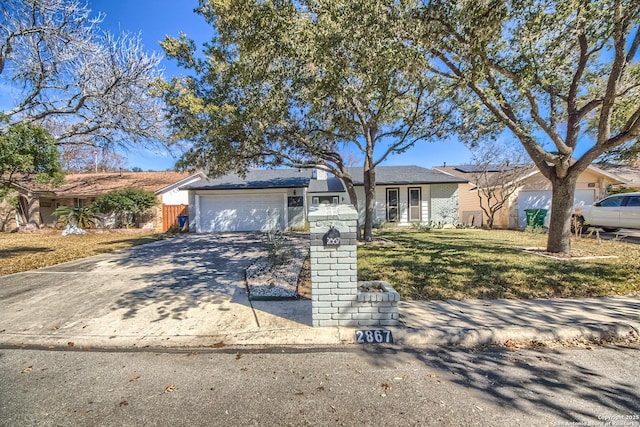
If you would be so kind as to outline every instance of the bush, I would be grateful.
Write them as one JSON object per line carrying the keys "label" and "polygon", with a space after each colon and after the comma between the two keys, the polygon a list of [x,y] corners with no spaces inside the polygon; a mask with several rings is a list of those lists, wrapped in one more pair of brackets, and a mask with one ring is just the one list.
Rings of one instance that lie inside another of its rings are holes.
{"label": "bush", "polygon": [[275,231],[269,231],[266,233],[264,241],[268,251],[270,259],[271,259],[274,265],[283,265],[290,257],[290,249],[286,237],[282,231],[277,230]]}
{"label": "bush", "polygon": [[124,188],[126,189],[116,190],[106,194],[98,199],[91,207],[102,213],[114,213],[119,216],[121,225],[125,228],[129,228],[135,226],[137,219],[137,215],[149,208],[157,204],[156,196],[151,192],[147,192],[138,188]]}
{"label": "bush", "polygon": [[412,223],[412,228],[419,231],[423,232],[427,232],[431,231],[433,227],[432,226],[430,223],[428,224],[419,223],[415,222],[417,223]]}
{"label": "bush", "polygon": [[622,188],[611,189],[613,190],[609,191],[609,195],[624,193],[635,192],[640,192],[640,188],[628,187],[620,187]]}
{"label": "bush", "polygon": [[535,225],[527,225],[525,228],[525,232],[527,232],[533,234],[545,234],[547,230],[543,226]]}
{"label": "bush", "polygon": [[78,227],[82,229],[94,227],[96,225],[97,217],[92,208],[88,207],[71,208],[73,207],[60,206],[51,214],[67,226],[70,225]]}

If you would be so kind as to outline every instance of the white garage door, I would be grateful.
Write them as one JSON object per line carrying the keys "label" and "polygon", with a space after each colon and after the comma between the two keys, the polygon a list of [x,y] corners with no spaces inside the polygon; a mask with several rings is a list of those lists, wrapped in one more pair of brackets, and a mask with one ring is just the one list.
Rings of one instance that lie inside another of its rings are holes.
{"label": "white garage door", "polygon": [[[521,191],[518,195],[518,223],[520,227],[526,227],[526,216],[524,211],[527,209],[550,209],[551,205],[551,191]],[[595,189],[582,189],[576,191],[574,195],[574,208],[577,207],[592,204],[595,200]],[[549,215],[547,214],[545,221],[545,225],[548,225]]]}
{"label": "white garage door", "polygon": [[199,196],[199,205],[198,232],[252,231],[264,231],[282,228],[284,223],[283,206],[283,194],[253,194],[251,195],[233,195]]}
{"label": "white garage door", "polygon": [[574,198],[574,208],[592,204],[596,201],[595,198],[595,189],[582,189],[580,190],[576,190]]}

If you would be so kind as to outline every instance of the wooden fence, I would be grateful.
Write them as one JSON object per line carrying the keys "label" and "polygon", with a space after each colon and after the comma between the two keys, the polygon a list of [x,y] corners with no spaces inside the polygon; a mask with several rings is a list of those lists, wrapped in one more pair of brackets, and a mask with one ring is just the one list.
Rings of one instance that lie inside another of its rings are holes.
{"label": "wooden fence", "polygon": [[179,226],[178,220],[178,216],[188,216],[188,205],[162,205],[163,232],[167,231],[174,225]]}

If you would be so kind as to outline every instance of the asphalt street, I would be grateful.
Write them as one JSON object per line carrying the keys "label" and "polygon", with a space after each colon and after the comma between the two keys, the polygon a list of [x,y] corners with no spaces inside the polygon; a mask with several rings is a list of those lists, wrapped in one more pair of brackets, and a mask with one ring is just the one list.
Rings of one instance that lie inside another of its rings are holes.
{"label": "asphalt street", "polygon": [[551,426],[577,422],[583,425],[607,425],[605,421],[618,420],[615,425],[640,426],[640,361],[638,347],[513,349],[494,347],[473,349],[449,348],[413,349],[390,347],[363,346],[297,350],[293,349],[243,350],[222,348],[196,352],[132,352],[60,351],[9,349],[0,350],[0,426],[55,426],[222,425],[370,425],[507,426],[522,425]]}

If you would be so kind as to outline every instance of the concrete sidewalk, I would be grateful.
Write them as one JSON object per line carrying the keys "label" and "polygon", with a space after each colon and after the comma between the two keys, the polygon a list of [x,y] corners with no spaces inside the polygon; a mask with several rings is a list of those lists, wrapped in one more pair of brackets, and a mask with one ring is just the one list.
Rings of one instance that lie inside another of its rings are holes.
{"label": "concrete sidewalk", "polygon": [[401,336],[406,344],[418,345],[422,342],[429,344],[474,346],[474,345],[514,343],[519,342],[567,340],[583,339],[588,340],[615,340],[628,338],[637,339],[640,331],[640,297],[602,297],[579,299],[493,300],[431,301],[403,302],[400,307],[405,328]]}
{"label": "concrete sidewalk", "polygon": [[[593,298],[577,300],[485,300],[400,302],[401,327],[383,328],[391,330],[396,344],[417,347],[444,345],[466,346],[497,345],[564,340],[637,340],[640,329],[640,299],[631,297]],[[330,346],[355,344],[355,328],[337,327],[314,328],[310,326],[311,304],[309,300],[287,301],[254,301],[250,304],[244,302],[243,290],[240,286],[235,292],[234,301],[227,308],[233,311],[232,317],[224,320],[224,329],[211,330],[205,334],[191,334],[184,322],[167,322],[144,329],[115,331],[110,333],[85,333],[82,328],[62,328],[43,333],[13,333],[0,328],[0,346],[39,346],[53,348],[73,346],[77,348],[133,349],[156,348],[212,348],[254,346]],[[211,325],[217,325],[217,321],[211,318]]]}
{"label": "concrete sidewalk", "polygon": [[[311,300],[277,301],[249,301],[243,276],[247,266],[264,255],[259,235],[245,234],[240,235],[186,236],[23,273],[0,277],[0,346],[24,346],[133,349],[140,348],[192,348],[248,346],[325,346],[355,344],[355,328],[311,327]],[[390,328],[396,343],[409,346],[450,345],[468,346],[554,340],[637,338],[640,327],[640,297],[617,297],[608,298],[529,300],[401,301],[399,307],[401,327]]]}

